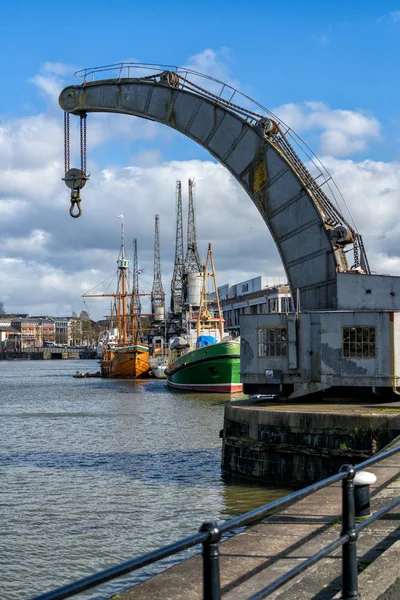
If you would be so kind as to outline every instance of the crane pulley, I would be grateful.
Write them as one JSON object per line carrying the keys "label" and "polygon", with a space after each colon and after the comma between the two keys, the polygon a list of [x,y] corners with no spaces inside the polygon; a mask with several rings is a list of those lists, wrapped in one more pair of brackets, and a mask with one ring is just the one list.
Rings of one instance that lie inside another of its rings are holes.
{"label": "crane pulley", "polygon": [[[70,121],[68,112],[64,112],[64,161],[65,175],[63,180],[69,189],[71,189],[71,204],[69,212],[72,218],[76,218],[80,217],[82,213],[80,206],[81,199],[79,191],[83,188],[90,176],[86,174],[86,145],[87,135],[86,120],[87,114],[84,112],[80,113],[80,169],[74,168],[70,168]],[[78,211],[73,213],[75,205]]]}

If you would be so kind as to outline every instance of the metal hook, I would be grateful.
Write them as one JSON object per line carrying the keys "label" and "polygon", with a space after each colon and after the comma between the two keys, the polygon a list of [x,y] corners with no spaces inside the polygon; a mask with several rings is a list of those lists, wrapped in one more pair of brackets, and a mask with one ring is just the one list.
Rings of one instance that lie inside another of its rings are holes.
{"label": "metal hook", "polygon": [[[69,213],[72,218],[77,218],[81,216],[82,212],[80,205],[81,199],[78,190],[73,190],[71,193],[71,204],[70,208]],[[78,212],[75,214],[73,213],[74,207],[75,204],[77,207]]]}

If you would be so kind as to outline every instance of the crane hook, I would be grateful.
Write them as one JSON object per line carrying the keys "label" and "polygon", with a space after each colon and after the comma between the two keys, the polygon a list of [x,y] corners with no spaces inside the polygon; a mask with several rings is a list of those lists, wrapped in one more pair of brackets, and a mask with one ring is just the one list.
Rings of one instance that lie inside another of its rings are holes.
{"label": "crane hook", "polygon": [[[76,189],[71,191],[71,204],[69,212],[71,217],[73,218],[77,218],[81,216],[82,212],[81,208],[80,207],[81,198],[79,192],[80,191]],[[76,205],[78,211],[75,215],[74,213],[74,206]]]}

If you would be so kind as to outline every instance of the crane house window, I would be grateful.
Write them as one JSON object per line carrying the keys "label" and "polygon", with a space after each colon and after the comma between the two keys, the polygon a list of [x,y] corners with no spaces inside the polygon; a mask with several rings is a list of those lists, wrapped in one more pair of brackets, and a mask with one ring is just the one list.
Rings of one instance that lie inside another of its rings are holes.
{"label": "crane house window", "polygon": [[287,355],[287,338],[286,329],[282,328],[261,328],[257,330],[258,340],[258,357],[279,357]]}
{"label": "crane house window", "polygon": [[342,335],[343,357],[348,358],[357,358],[361,359],[376,358],[376,334],[375,327],[344,327],[342,330]]}

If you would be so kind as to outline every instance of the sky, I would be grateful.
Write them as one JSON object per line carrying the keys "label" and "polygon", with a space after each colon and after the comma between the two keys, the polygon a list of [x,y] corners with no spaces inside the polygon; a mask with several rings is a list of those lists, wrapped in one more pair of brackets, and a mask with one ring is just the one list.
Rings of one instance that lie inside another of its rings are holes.
{"label": "sky", "polygon": [[[124,215],[127,249],[131,257],[133,237],[138,240],[141,291],[151,292],[153,269],[154,217],[159,213],[161,256],[164,291],[169,292],[173,265],[175,234],[175,181],[182,180],[184,211],[186,216],[188,177],[195,178],[196,225],[200,256],[205,257],[208,242],[212,244],[218,284],[235,283],[260,275],[283,277],[283,268],[272,238],[252,202],[226,169],[197,144],[165,126],[125,115],[95,114],[88,115],[88,168],[91,178],[82,192],[82,218],[69,218],[69,193],[63,182],[63,114],[58,104],[59,92],[68,85],[81,83],[73,74],[81,68],[127,62],[179,65],[189,67],[230,84],[274,112],[310,145],[334,178],[362,234],[372,271],[400,275],[400,224],[398,219],[400,192],[400,82],[400,2],[283,0],[279,3],[259,0],[145,1],[128,0],[69,2],[15,0],[1,6],[0,43],[2,62],[2,93],[0,97],[0,299],[9,313],[62,316],[87,309],[95,321],[108,312],[103,299],[81,299],[82,293],[112,291],[120,241],[120,214]],[[72,163],[78,166],[77,119],[72,118]]]}

